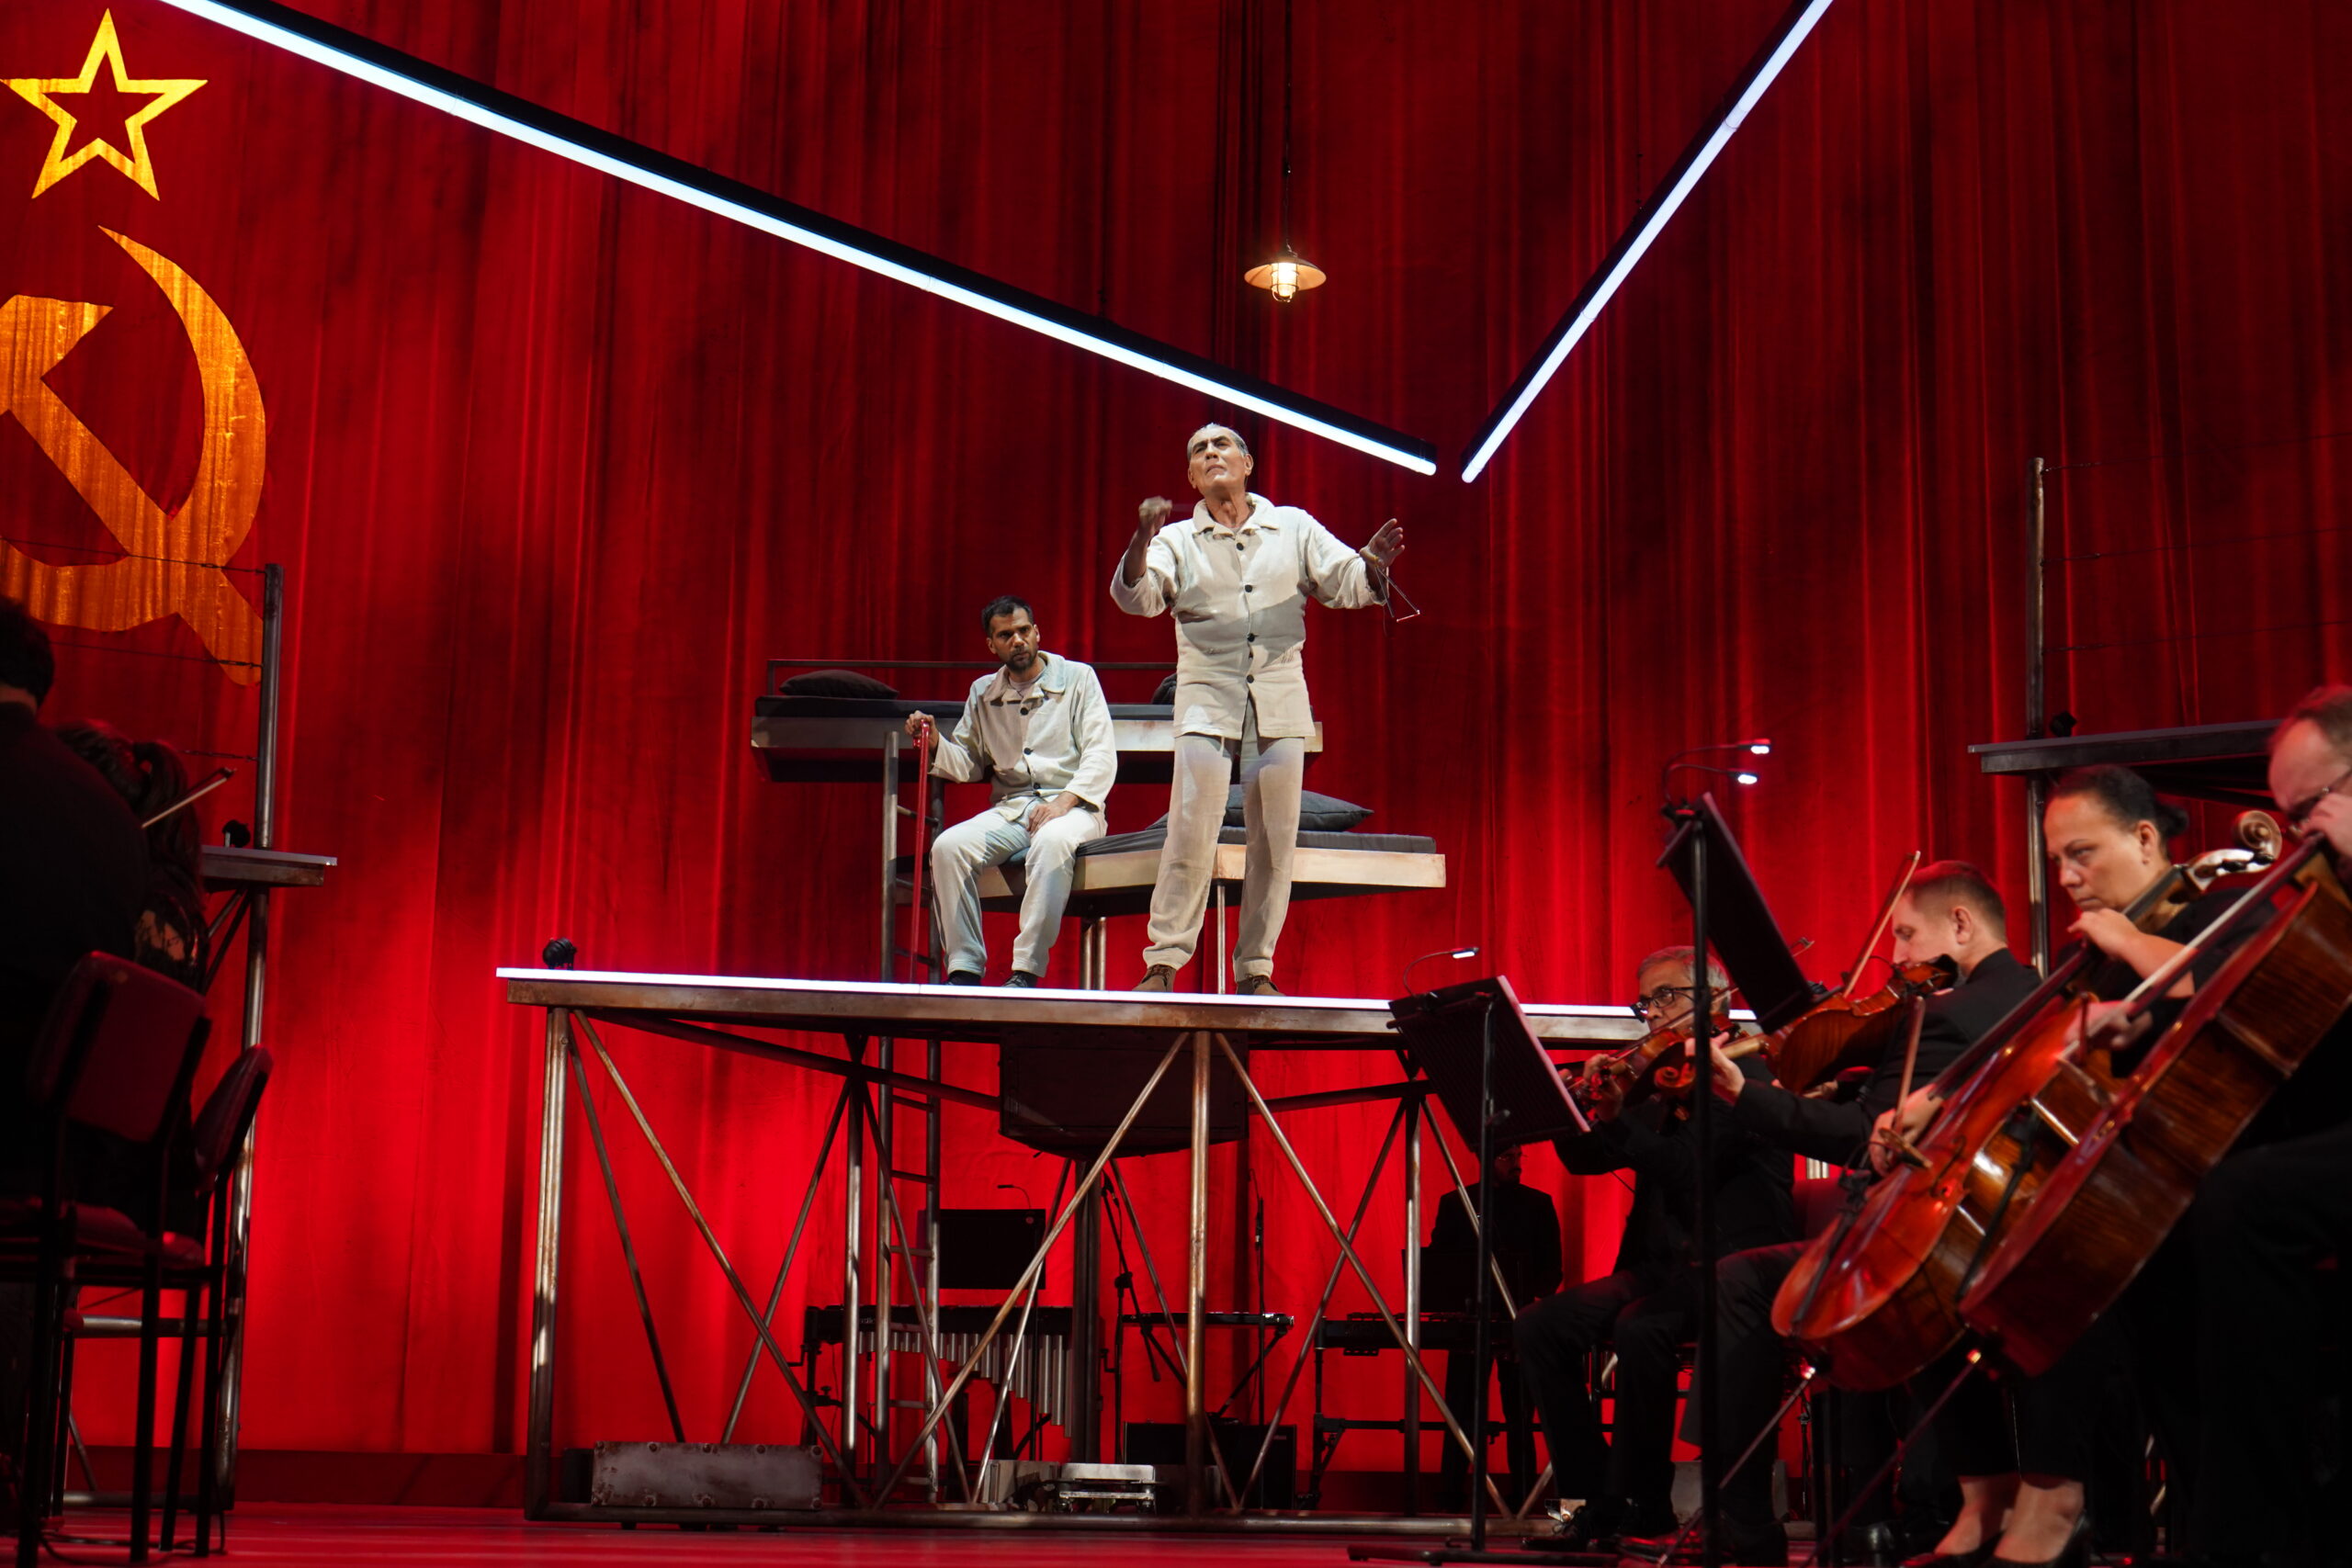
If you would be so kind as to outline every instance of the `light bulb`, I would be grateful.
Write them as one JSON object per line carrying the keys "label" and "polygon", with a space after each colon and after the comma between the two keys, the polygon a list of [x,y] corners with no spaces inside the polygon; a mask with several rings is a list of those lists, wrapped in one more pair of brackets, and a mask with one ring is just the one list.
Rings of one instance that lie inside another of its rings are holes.
{"label": "light bulb", "polygon": [[1271,287],[1273,299],[1286,302],[1294,299],[1297,292],[1297,267],[1295,262],[1284,260],[1273,263],[1273,276]]}

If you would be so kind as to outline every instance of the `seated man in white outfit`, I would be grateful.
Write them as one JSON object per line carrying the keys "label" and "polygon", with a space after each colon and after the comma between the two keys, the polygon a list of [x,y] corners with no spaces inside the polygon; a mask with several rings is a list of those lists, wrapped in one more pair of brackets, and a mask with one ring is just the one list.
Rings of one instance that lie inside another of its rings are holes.
{"label": "seated man in white outfit", "polygon": [[[974,682],[953,735],[937,741],[931,772],[953,782],[991,784],[990,808],[943,832],[932,847],[931,864],[951,985],[980,985],[987,961],[976,882],[979,871],[1026,851],[1021,922],[1008,986],[1025,987],[1040,985],[1072,885],[1077,850],[1105,832],[1103,807],[1117,771],[1112,723],[1098,677],[1090,666],[1044,652],[1029,604],[1004,594],[982,611],[988,646],[1001,668]],[[928,714],[909,716],[906,733],[917,739],[933,727]]]}
{"label": "seated man in white outfit", "polygon": [[1166,990],[1194,950],[1204,917],[1234,761],[1242,759],[1247,846],[1241,914],[1232,964],[1241,994],[1273,994],[1273,954],[1290,898],[1306,741],[1315,734],[1302,658],[1308,601],[1348,609],[1386,603],[1389,566],[1403,547],[1403,529],[1391,518],[1361,552],[1351,548],[1309,513],[1249,492],[1253,460],[1241,436],[1224,425],[1209,424],[1187,441],[1188,478],[1202,498],[1188,517],[1171,522],[1170,502],[1152,496],[1139,507],[1139,524],[1112,579],[1111,596],[1121,610],[1144,616],[1171,613],[1178,647],[1175,774],[1167,832],[1151,906],[1143,990]]}

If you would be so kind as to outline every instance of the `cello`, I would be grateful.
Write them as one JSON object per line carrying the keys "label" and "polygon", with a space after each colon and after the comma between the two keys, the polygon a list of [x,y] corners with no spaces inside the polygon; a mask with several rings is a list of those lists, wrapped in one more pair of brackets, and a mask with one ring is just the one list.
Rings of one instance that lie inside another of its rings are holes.
{"label": "cello", "polygon": [[2032,1206],[1997,1243],[1958,1305],[1962,1319],[2002,1361],[2026,1376],[2042,1373],[2120,1296],[2185,1213],[2203,1179],[2352,1004],[2352,906],[2329,863],[2324,839],[2313,837],[2282,860],[2239,903],[2135,990],[2121,1017],[2134,1020],[2156,1003],[2204,945],[2267,913],[2271,917],[2192,997],[2179,1017],[2113,1087],[2090,1121],[2058,1129],[2066,1145]]}
{"label": "cello", "polygon": [[[1884,1389],[1920,1372],[1966,1332],[1956,1305],[2007,1224],[2029,1209],[2067,1145],[2041,1130],[2086,1124],[2112,1093],[2075,1055],[2087,1000],[2071,993],[2098,950],[2077,942],[2034,992],[1940,1076],[1934,1087],[1944,1103],[1916,1151],[1878,1183],[1858,1193],[1830,1229],[1809,1246],[1780,1289],[1771,1315],[1776,1330],[1802,1346],[1830,1382],[1860,1392]],[[2277,847],[2275,825],[2266,834],[2241,818],[2242,849],[2217,851],[2165,873],[2126,911],[2143,930],[2160,925],[2187,899],[2207,890],[2222,876],[2265,863]]]}

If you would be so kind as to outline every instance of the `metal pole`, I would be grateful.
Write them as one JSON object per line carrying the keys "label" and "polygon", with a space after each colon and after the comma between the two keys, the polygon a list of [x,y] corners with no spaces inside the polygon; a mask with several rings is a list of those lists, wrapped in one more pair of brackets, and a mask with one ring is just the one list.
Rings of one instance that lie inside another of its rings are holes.
{"label": "metal pole", "polygon": [[263,568],[263,652],[257,693],[260,708],[255,777],[254,833],[256,846],[266,849],[276,847],[277,783],[282,713],[282,626],[284,577],[282,566],[267,565]]}
{"label": "metal pole", "polygon": [[1223,883],[1215,880],[1215,848],[1212,852],[1212,898],[1215,930],[1215,994],[1223,995],[1229,989],[1229,970],[1230,955],[1227,939],[1227,895]]}
{"label": "metal pole", "polygon": [[1070,1459],[1090,1463],[1102,1458],[1101,1404],[1102,1401],[1100,1288],[1102,1215],[1102,1195],[1100,1184],[1084,1198],[1074,1218],[1070,1292],[1072,1317],[1067,1357],[1071,1393],[1067,1433]]}
{"label": "metal pole", "polygon": [[1496,1112],[1492,1087],[1495,998],[1489,998],[1482,1026],[1477,1158],[1481,1179],[1475,1211],[1465,1192],[1461,1197],[1466,1213],[1475,1213],[1476,1221],[1473,1339],[1473,1406],[1470,1416],[1472,1485],[1470,1536],[1472,1551],[1485,1551],[1487,1519],[1485,1492],[1489,1476],[1488,1396],[1491,1298],[1487,1271],[1493,1265],[1492,1229],[1486,1222],[1494,1190],[1485,1184],[1492,1179]]}
{"label": "metal pole", "polygon": [[[244,1287],[249,1279],[252,1197],[256,1136],[249,1128],[230,1181],[229,1274],[239,1297],[220,1316],[227,1342],[220,1348],[220,1387],[209,1394],[216,1403],[220,1437],[217,1477],[223,1506],[233,1506],[239,1440]],[[284,575],[280,565],[264,567],[262,669],[258,683],[259,716],[256,751],[254,835],[258,848],[274,848],[277,829],[277,783],[282,727],[282,684]],[[246,966],[242,1043],[247,1050],[263,1042],[270,895],[266,886],[247,889]]]}
{"label": "metal pole", "polygon": [[1708,877],[1706,829],[1696,815],[1687,818],[1691,832],[1690,901],[1693,914],[1691,977],[1693,1009],[1691,1124],[1695,1146],[1694,1232],[1699,1283],[1694,1382],[1700,1439],[1701,1512],[1704,1520],[1701,1557],[1704,1568],[1717,1568],[1721,1562],[1720,1500],[1722,1457],[1717,1429],[1715,1238],[1712,1132],[1714,1113],[1711,1053],[1713,1033],[1707,920]]}
{"label": "metal pole", "polygon": [[[876,1471],[895,1462],[890,1445],[891,1411],[890,1370],[894,1327],[891,1318],[896,1292],[896,1268],[885,1211],[896,1205],[896,1162],[895,1091],[886,1083],[875,1086],[876,1116],[873,1143],[876,1178],[874,1186],[873,1296],[876,1327],[872,1354],[872,1404]],[[895,1071],[897,1055],[895,1039],[886,1037],[878,1042],[877,1065]]]}
{"label": "metal pole", "polygon": [[881,755],[882,787],[879,845],[879,936],[876,977],[887,982],[895,979],[895,875],[893,868],[898,834],[899,769],[902,734],[893,728],[884,735]]}
{"label": "metal pole", "polygon": [[525,1510],[526,1518],[545,1518],[552,1500],[552,1423],[554,1404],[559,1267],[564,1161],[566,1063],[571,1049],[569,1015],[563,1009],[547,1010],[543,1070],[543,1097],[530,1369],[530,1389],[525,1470]]}
{"label": "metal pole", "polygon": [[[1422,1150],[1425,1104],[1419,1095],[1407,1096],[1401,1106],[1405,1129],[1404,1184],[1405,1191],[1405,1255],[1403,1319],[1408,1347],[1417,1355],[1421,1346],[1421,1270],[1420,1267]],[[1403,1438],[1405,1450],[1404,1513],[1409,1517],[1420,1512],[1420,1389],[1408,1361],[1403,1371],[1404,1391]]]}
{"label": "metal pole", "polygon": [[[865,1115],[852,1113],[844,1142],[845,1160],[843,1286],[844,1290],[842,1352],[841,1447],[846,1473],[854,1487],[857,1474],[860,1446],[860,1397],[858,1381],[859,1310],[861,1305],[862,1221],[865,1167],[865,1120],[872,1113],[865,1083],[856,1087]],[[854,1058],[863,1063],[867,1042],[860,1038],[852,1043]],[[884,1328],[877,1316],[876,1334]]]}
{"label": "metal pole", "polygon": [[[934,1094],[925,1116],[926,1201],[922,1215],[919,1286],[930,1323],[935,1326],[941,1314],[941,1286],[939,1273],[940,1209],[944,1201],[944,1185],[941,1179],[944,1102]],[[937,1434],[924,1446],[926,1496],[935,1504],[944,1494],[941,1478],[942,1438]],[[926,1407],[937,1400],[940,1383],[938,1358],[928,1349],[922,1358],[924,1401]],[[925,1077],[935,1082],[944,1079],[943,1044],[935,1038],[926,1042]],[[971,1483],[964,1474],[958,1454],[958,1475],[968,1498]],[[932,972],[935,979],[944,980],[944,970],[935,964]],[[932,931],[934,957],[939,956],[936,928]]]}
{"label": "metal pole", "polygon": [[1208,1177],[1210,1122],[1211,1033],[1203,1030],[1193,1034],[1192,1121],[1185,1381],[1186,1457],[1186,1517],[1198,1517],[1204,1510],[1207,1432],[1204,1408],[1204,1345],[1208,1213]]}
{"label": "metal pole", "polygon": [[[2026,736],[2030,740],[2044,738],[2048,732],[2046,644],[2046,551],[2045,460],[2038,456],[2030,460],[2028,478],[2027,563]],[[2050,957],[2049,897],[2045,844],[2041,823],[2050,784],[2045,774],[2028,775],[2026,837],[2028,854],[2029,921],[2033,964],[2038,972],[2047,975]]]}

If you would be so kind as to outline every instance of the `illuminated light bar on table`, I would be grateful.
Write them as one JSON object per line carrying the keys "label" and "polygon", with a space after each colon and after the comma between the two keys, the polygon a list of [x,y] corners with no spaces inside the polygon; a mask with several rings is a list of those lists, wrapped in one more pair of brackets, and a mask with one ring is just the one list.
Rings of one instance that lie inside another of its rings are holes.
{"label": "illuminated light bar on table", "polygon": [[[1033,1033],[1158,1033],[1199,1031],[1247,1033],[1258,1042],[1389,1050],[1397,1043],[1385,999],[957,987],[886,982],[503,967],[496,972],[514,1005],[649,1015],[778,1029],[983,1042],[1025,1039]],[[1618,1046],[1644,1037],[1647,1028],[1623,1005],[1526,1003],[1522,1008],[1537,1038],[1560,1050]]]}

